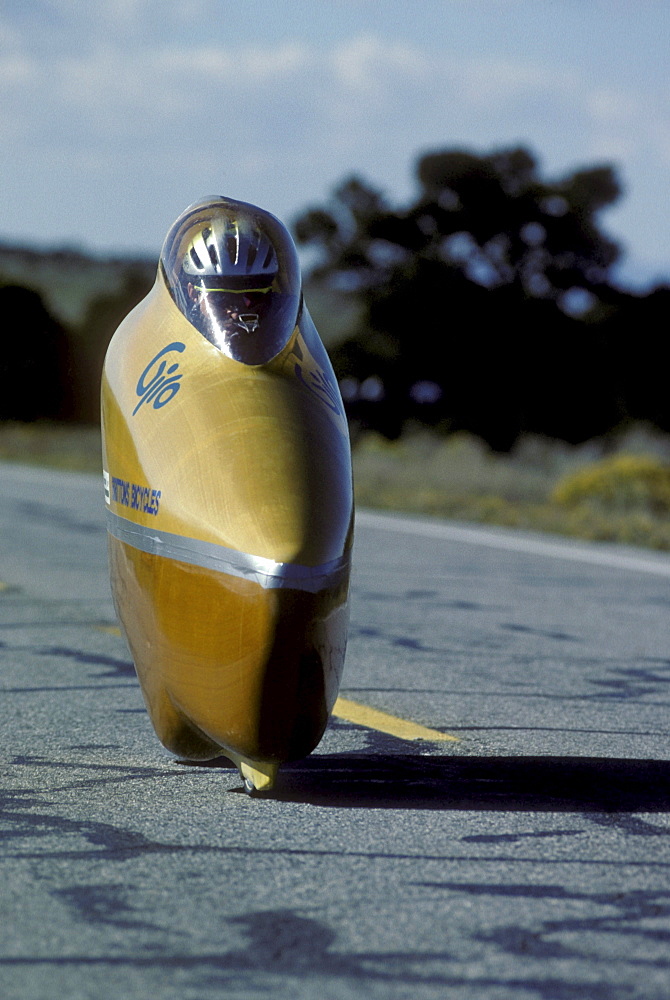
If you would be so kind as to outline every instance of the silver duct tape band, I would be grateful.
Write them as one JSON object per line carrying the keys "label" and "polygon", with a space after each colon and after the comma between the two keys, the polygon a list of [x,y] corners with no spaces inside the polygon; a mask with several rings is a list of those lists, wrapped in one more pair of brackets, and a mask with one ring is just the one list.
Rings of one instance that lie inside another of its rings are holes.
{"label": "silver duct tape band", "polygon": [[114,538],[144,552],[253,581],[266,589],[279,588],[296,589],[313,593],[336,586],[345,580],[349,570],[350,560],[349,554],[321,565],[312,567],[293,563],[279,563],[270,559],[242,552],[219,545],[159,530],[133,522],[114,513],[107,509],[107,530]]}

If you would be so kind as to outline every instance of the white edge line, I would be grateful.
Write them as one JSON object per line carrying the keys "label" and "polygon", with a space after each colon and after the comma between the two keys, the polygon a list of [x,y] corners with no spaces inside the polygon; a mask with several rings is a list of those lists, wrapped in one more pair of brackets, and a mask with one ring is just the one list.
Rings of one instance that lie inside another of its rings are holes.
{"label": "white edge line", "polygon": [[361,527],[471,544],[486,547],[531,554],[656,575],[670,578],[670,559],[662,556],[646,558],[605,549],[599,550],[596,543],[590,546],[566,542],[555,542],[514,533],[512,528],[509,533],[496,530],[465,527],[440,521],[423,520],[359,510],[356,514],[356,523]]}

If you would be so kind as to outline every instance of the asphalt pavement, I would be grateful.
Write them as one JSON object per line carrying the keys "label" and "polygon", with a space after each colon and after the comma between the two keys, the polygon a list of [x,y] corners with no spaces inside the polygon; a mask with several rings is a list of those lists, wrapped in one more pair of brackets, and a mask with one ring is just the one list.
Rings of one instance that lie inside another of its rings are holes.
{"label": "asphalt pavement", "polygon": [[102,481],[95,477],[0,464],[0,683],[3,689],[0,920],[0,996],[5,1000],[145,1000],[339,999],[439,1000],[666,1000],[670,994],[670,556],[655,553],[363,511],[357,521],[349,646],[341,694],[348,699],[456,737],[452,743],[404,740],[335,718],[312,757],[285,767],[271,797],[248,798],[233,767],[179,765],[158,744],[145,711],[127,649],[117,631],[107,581]]}

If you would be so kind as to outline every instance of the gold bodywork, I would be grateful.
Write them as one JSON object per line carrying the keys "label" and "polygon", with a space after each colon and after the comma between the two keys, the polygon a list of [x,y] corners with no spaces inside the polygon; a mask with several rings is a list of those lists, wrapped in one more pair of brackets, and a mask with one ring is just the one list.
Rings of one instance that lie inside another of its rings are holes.
{"label": "gold bodywork", "polygon": [[226,753],[256,787],[271,785],[278,763],[307,755],[319,743],[338,692],[346,645],[348,584],[353,515],[350,451],[345,417],[329,361],[305,309],[285,348],[269,363],[254,367],[232,360],[203,337],[174,304],[160,272],[152,292],[122,323],[109,346],[102,381],[103,456],[110,529],[109,546],[111,581],[115,605],[133,657],[150,717],[161,742],[179,757],[201,761]]}

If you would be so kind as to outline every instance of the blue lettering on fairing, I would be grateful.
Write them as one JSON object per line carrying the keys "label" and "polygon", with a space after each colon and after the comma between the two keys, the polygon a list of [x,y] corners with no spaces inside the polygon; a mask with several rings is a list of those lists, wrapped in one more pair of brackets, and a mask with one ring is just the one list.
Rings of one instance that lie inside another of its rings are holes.
{"label": "blue lettering on fairing", "polygon": [[117,477],[110,477],[110,492],[111,500],[123,506],[151,515],[158,515],[161,491],[127,481]]}

